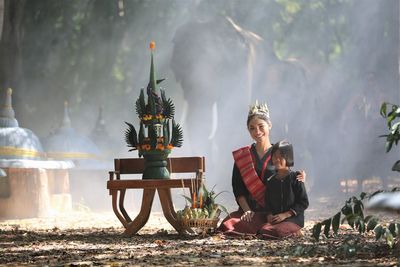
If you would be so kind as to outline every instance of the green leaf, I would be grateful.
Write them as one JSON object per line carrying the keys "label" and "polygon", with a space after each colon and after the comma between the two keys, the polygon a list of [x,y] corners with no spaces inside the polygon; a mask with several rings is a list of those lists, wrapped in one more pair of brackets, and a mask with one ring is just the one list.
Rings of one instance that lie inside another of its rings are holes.
{"label": "green leaf", "polygon": [[177,147],[181,147],[183,142],[183,135],[181,127],[178,123],[177,125],[173,119],[172,121],[172,133],[171,142],[172,146]]}
{"label": "green leaf", "polygon": [[394,244],[394,239],[392,234],[390,230],[386,229],[385,233],[386,241],[390,248],[392,248]]}
{"label": "green leaf", "polygon": [[163,113],[164,117],[169,119],[173,119],[175,111],[175,107],[171,99],[169,98],[167,99],[165,95],[165,91],[161,89],[160,88],[162,102],[163,106]]}
{"label": "green leaf", "polygon": [[312,237],[317,241],[318,241],[320,236],[322,224],[320,223],[316,223],[318,224],[315,224],[312,230]]}
{"label": "green leaf", "polygon": [[353,211],[352,207],[350,203],[350,201],[347,201],[345,205],[345,206],[342,207],[341,212],[346,216],[353,213]]}
{"label": "green leaf", "polygon": [[396,123],[392,125],[391,129],[393,134],[395,134],[396,130],[397,132],[400,126],[400,122],[396,122]]}
{"label": "green leaf", "polygon": [[322,222],[322,225],[324,225],[324,234],[326,238],[329,238],[329,233],[331,225],[331,223],[332,219],[330,218]]}
{"label": "green leaf", "polygon": [[126,122],[124,123],[128,125],[128,129],[125,132],[125,140],[129,148],[130,146],[132,149],[128,151],[136,150],[137,148],[138,142],[137,137],[137,133],[134,127],[131,123]]}
{"label": "green leaf", "polygon": [[361,192],[360,195],[360,199],[362,200],[366,198],[368,194],[364,192]]}
{"label": "green leaf", "polygon": [[229,213],[226,207],[222,205],[218,204],[218,207],[221,208],[222,211],[229,215]]}
{"label": "green leaf", "polygon": [[360,218],[360,220],[358,222],[358,230],[360,234],[365,232],[366,228],[365,230],[365,224],[364,220]]}
{"label": "green leaf", "polygon": [[339,227],[340,222],[341,212],[339,212],[333,217],[332,222],[332,228],[335,235],[337,235]]}
{"label": "green leaf", "polygon": [[374,217],[370,219],[367,225],[367,231],[373,230],[376,226],[378,222],[378,219]]}
{"label": "green leaf", "polygon": [[181,195],[190,203],[192,203],[192,199],[191,198],[184,195]]}
{"label": "green leaf", "polygon": [[345,217],[345,218],[350,226],[354,229],[355,222],[356,220],[359,216],[355,214],[350,214]]}
{"label": "green leaf", "polygon": [[396,223],[390,223],[388,227],[388,228],[391,233],[393,237],[396,237],[397,236],[397,232],[398,232],[396,228]]}
{"label": "green leaf", "polygon": [[354,206],[354,214],[356,214],[362,218],[364,218],[363,209],[364,207],[362,201],[358,200],[356,200]]}
{"label": "green leaf", "polygon": [[385,145],[386,152],[389,152],[391,150],[393,143],[394,142],[388,141],[387,141]]}
{"label": "green leaf", "polygon": [[375,232],[375,236],[376,240],[379,240],[382,236],[385,231],[381,225],[377,225],[379,226],[375,227],[374,232]]}
{"label": "green leaf", "polygon": [[369,215],[365,217],[364,220],[365,223],[368,223],[370,219],[371,219],[375,216],[371,215]]}
{"label": "green leaf", "polygon": [[381,116],[385,118],[386,116],[387,103],[385,102],[383,102],[381,106],[380,111]]}
{"label": "green leaf", "polygon": [[374,192],[368,197],[370,198],[375,195],[383,192],[383,190],[378,190]]}
{"label": "green leaf", "polygon": [[136,111],[137,115],[141,118],[145,115],[146,111],[146,107],[144,95],[144,89],[141,89],[139,97],[136,102],[135,107],[136,105]]}

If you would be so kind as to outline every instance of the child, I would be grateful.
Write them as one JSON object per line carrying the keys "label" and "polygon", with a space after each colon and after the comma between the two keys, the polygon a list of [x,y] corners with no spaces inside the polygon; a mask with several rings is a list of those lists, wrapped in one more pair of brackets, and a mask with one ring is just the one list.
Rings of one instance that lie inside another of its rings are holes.
{"label": "child", "polygon": [[286,141],[281,141],[273,145],[271,153],[272,157],[272,162],[277,172],[266,180],[265,202],[267,215],[267,223],[263,225],[259,232],[264,238],[273,239],[277,239],[289,236],[298,233],[301,228],[304,227],[304,210],[308,207],[309,203],[304,183],[300,182],[296,179],[297,173],[289,169],[294,165],[292,145]]}

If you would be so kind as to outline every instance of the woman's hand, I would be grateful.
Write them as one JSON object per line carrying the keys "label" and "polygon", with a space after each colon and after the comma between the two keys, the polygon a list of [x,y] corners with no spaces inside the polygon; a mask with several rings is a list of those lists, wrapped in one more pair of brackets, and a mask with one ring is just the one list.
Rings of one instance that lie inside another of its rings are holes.
{"label": "woman's hand", "polygon": [[304,170],[301,170],[297,172],[300,173],[296,176],[297,180],[303,182],[303,184],[306,180],[306,174]]}
{"label": "woman's hand", "polygon": [[245,212],[244,212],[240,219],[242,221],[251,222],[252,219],[254,215],[254,212],[250,210],[249,210]]}
{"label": "woman's hand", "polygon": [[268,214],[266,218],[267,219],[267,223],[271,223],[273,219],[273,215],[272,214]]}
{"label": "woman's hand", "polygon": [[267,221],[271,223],[272,224],[276,224],[281,222],[290,217],[291,217],[291,213],[289,212],[282,212],[284,213],[280,213],[275,215],[271,215],[271,216],[270,220]]}

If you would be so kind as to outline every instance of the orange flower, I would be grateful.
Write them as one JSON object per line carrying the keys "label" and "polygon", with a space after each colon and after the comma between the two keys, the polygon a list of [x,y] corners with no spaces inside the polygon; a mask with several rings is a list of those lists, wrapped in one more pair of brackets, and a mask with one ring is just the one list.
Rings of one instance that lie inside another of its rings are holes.
{"label": "orange flower", "polygon": [[161,144],[157,144],[156,149],[163,150],[164,150],[164,146]]}
{"label": "orange flower", "polygon": [[149,144],[145,144],[141,146],[143,150],[146,150],[147,151],[151,149],[151,146]]}
{"label": "orange flower", "polygon": [[142,119],[145,121],[151,120],[152,119],[152,115],[146,114],[145,114]]}
{"label": "orange flower", "polygon": [[197,193],[193,192],[192,197],[192,208],[197,208],[196,198],[196,194]]}
{"label": "orange flower", "polygon": [[202,192],[200,192],[199,203],[199,208],[201,209],[203,206],[203,197]]}
{"label": "orange flower", "polygon": [[174,147],[170,144],[168,144],[166,148],[168,149],[172,149]]}
{"label": "orange flower", "polygon": [[153,41],[151,41],[149,46],[151,50],[154,50],[155,48],[155,42]]}

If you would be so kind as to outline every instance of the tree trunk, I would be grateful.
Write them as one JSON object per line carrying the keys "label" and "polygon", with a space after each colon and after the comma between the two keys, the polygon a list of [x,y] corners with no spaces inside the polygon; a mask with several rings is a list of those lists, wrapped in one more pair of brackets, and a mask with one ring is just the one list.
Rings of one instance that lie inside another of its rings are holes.
{"label": "tree trunk", "polygon": [[21,29],[24,7],[27,0],[2,0],[3,8],[3,12],[1,12],[0,18],[3,18],[2,23],[2,28],[0,46],[0,89],[13,88],[18,89],[18,82],[21,77],[21,43],[23,36],[23,32]]}

